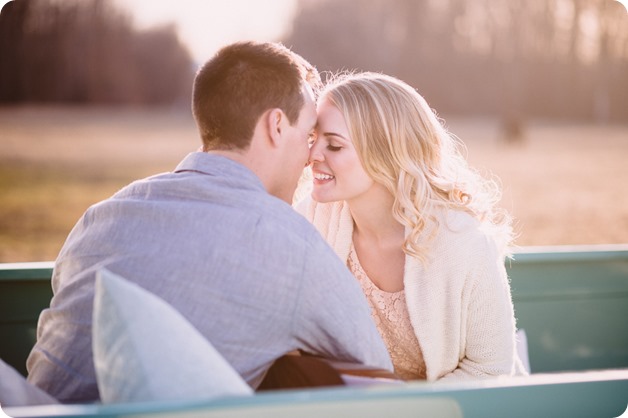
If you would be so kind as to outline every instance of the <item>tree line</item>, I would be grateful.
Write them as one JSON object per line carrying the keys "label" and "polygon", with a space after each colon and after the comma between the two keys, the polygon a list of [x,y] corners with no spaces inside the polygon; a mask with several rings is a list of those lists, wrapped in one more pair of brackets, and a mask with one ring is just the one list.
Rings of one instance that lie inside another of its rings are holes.
{"label": "tree line", "polygon": [[190,54],[178,39],[175,26],[165,26],[143,31],[134,30],[131,18],[113,6],[110,0],[16,0],[5,5],[0,16],[0,103],[53,102],[82,103],[171,104],[183,99],[188,103],[194,69]]}
{"label": "tree line", "polygon": [[613,0],[300,0],[300,10],[294,21],[292,32],[284,41],[323,70],[349,69],[381,71],[400,77],[416,87],[437,110],[448,113],[572,119],[584,119],[600,121],[628,121],[628,14],[622,5]]}
{"label": "tree line", "polygon": [[[381,71],[401,78],[417,88],[436,110],[449,114],[496,115],[505,118],[550,118],[577,119],[607,122],[628,122],[628,14],[619,2],[612,0],[300,0],[290,33],[280,40],[304,56],[324,72],[342,69]],[[16,0],[5,5],[0,16],[0,103],[51,102],[163,104],[189,100],[195,63],[178,38],[174,24],[137,32],[130,18],[109,0]]]}

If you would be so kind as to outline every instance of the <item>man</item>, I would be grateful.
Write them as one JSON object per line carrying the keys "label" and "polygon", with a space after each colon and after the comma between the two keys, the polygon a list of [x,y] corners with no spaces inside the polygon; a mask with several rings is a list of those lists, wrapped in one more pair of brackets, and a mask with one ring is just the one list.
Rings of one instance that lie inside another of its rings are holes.
{"label": "man", "polygon": [[271,364],[284,354],[298,349],[317,355],[390,370],[392,366],[385,347],[371,319],[369,309],[356,281],[311,225],[289,206],[299,177],[308,160],[308,140],[316,124],[314,90],[321,81],[315,69],[301,57],[277,43],[237,43],[223,48],[199,70],[194,82],[193,111],[203,142],[203,152],[190,153],[172,173],[165,173],[132,183],[110,198],[91,207],[73,229],[57,259],[52,278],[54,295],[50,308],[41,313],[38,328],[38,340],[27,361],[30,381],[63,402],[87,402],[99,399],[92,357],[91,322],[95,272],[103,267],[151,291],[180,311],[214,346],[254,389],[259,385]]}

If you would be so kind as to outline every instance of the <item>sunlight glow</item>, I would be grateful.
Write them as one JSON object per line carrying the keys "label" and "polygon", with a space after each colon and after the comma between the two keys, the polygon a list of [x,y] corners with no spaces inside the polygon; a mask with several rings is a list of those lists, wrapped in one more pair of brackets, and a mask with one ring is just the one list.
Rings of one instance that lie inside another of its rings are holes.
{"label": "sunlight glow", "polygon": [[116,0],[117,4],[130,12],[136,25],[140,29],[162,24],[173,23],[177,25],[180,38],[188,47],[195,61],[204,62],[223,45],[240,40],[277,41],[289,31],[297,6],[297,0],[232,0],[228,1],[216,0],[179,0],[175,2],[168,0]]}
{"label": "sunlight glow", "polygon": [[628,0],[614,0],[623,5],[627,12],[628,12]]}

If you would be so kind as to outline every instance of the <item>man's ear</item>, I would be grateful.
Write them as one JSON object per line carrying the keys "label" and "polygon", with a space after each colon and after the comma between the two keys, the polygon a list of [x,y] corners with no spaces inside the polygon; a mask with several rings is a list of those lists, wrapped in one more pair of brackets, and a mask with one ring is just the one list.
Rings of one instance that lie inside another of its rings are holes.
{"label": "man's ear", "polygon": [[284,128],[284,124],[287,117],[282,110],[278,108],[274,108],[269,111],[267,117],[267,123],[269,135],[271,142],[274,146],[278,146],[281,142],[282,136],[282,129]]}

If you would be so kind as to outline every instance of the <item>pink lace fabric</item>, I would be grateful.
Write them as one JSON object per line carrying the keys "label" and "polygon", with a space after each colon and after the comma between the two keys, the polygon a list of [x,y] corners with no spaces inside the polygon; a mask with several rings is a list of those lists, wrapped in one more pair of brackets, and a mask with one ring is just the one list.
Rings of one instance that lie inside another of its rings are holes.
{"label": "pink lace fabric", "polygon": [[415,335],[409,318],[404,290],[392,293],[383,291],[373,284],[364,271],[359,262],[355,249],[352,244],[347,264],[350,270],[358,280],[371,308],[371,313],[375,323],[390,354],[396,374],[404,380],[425,379],[426,371],[420,347]]}

